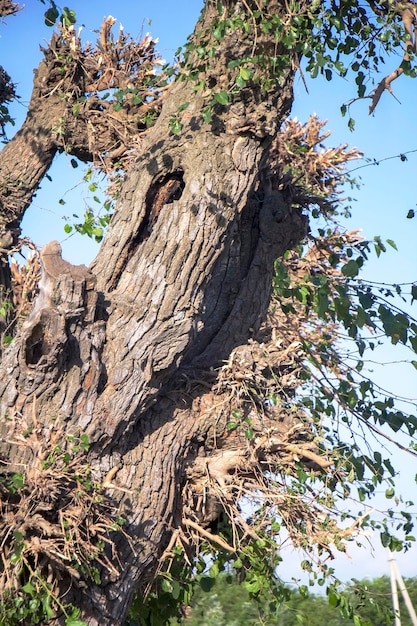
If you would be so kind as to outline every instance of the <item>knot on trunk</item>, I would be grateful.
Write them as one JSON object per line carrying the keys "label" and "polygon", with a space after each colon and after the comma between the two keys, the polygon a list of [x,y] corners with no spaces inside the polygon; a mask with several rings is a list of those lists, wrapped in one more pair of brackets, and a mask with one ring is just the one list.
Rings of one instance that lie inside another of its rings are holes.
{"label": "knot on trunk", "polygon": [[54,353],[55,357],[61,351],[66,339],[64,319],[55,311],[51,308],[47,308],[40,311],[28,330],[25,340],[24,361],[27,366],[37,366],[47,361]]}
{"label": "knot on trunk", "polygon": [[40,255],[42,272],[41,279],[39,283],[39,294],[36,299],[32,310],[23,327],[24,347],[21,354],[24,360],[22,364],[30,369],[44,366],[48,367],[62,364],[63,359],[58,357],[66,352],[65,361],[73,360],[78,352],[76,337],[78,326],[83,326],[95,320],[97,304],[97,294],[95,290],[96,279],[90,270],[84,265],[75,266],[62,259],[60,244],[56,241],[52,241],[43,248]]}
{"label": "knot on trunk", "polygon": [[42,311],[52,308],[66,319],[94,321],[97,299],[97,295],[95,291],[96,279],[93,273],[84,265],[73,265],[61,258],[62,250],[58,241],[52,241],[45,245],[40,254],[42,274],[39,284],[39,294],[35,301],[34,306],[25,325],[26,328],[38,323],[38,319]]}

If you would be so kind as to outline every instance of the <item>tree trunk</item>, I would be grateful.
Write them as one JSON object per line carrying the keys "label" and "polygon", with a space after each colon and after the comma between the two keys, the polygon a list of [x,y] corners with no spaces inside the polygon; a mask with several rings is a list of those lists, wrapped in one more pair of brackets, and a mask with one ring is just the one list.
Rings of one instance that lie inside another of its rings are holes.
{"label": "tree trunk", "polygon": [[[90,625],[122,624],[133,593],[145,589],[174,530],[182,524],[186,471],[201,454],[209,455],[205,441],[216,417],[203,403],[207,388],[198,381],[213,381],[212,368],[219,366],[235,347],[245,343],[261,325],[269,303],[274,260],[306,234],[306,219],[291,204],[290,189],[286,189],[270,147],[291,107],[293,70],[290,64],[282,73],[280,89],[263,93],[257,84],[241,90],[227,106],[216,105],[210,125],[202,121],[205,98],[196,94],[191,81],[176,81],[171,88],[156,124],[144,136],[142,154],[124,186],[105,241],[90,271],[64,263],[56,246],[49,244],[42,254],[43,272],[40,294],[31,315],[4,354],[0,370],[0,409],[7,419],[2,422],[0,451],[7,473],[28,470],[38,457],[35,449],[24,445],[17,435],[31,426],[40,442],[54,442],[54,433],[87,434],[91,445],[87,456],[96,480],[108,486],[109,498],[127,522],[122,531],[111,534],[117,574],[101,570],[101,585],[90,581],[87,588],[63,580],[62,586],[70,590],[65,598],[81,608],[81,617]],[[252,44],[231,31],[220,42],[210,72],[212,90],[230,90],[228,59],[249,56]],[[208,27],[218,11],[210,3],[196,31],[196,37]],[[180,119],[183,129],[176,135],[168,130],[172,118]],[[189,101],[189,106],[179,113],[179,107]]]}

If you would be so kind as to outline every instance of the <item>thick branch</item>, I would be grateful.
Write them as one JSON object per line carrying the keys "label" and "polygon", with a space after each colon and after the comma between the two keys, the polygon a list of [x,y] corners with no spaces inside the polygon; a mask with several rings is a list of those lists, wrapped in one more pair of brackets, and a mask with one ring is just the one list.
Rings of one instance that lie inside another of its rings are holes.
{"label": "thick branch", "polygon": [[[63,150],[85,161],[95,161],[100,164],[108,161],[112,163],[126,153],[133,137],[148,126],[144,118],[151,113],[157,115],[160,95],[164,89],[163,80],[155,79],[154,87],[143,86],[154,73],[158,58],[154,50],[154,41],[148,36],[140,42],[132,42],[121,30],[116,42],[109,31],[114,22],[113,18],[108,18],[103,24],[98,48],[88,45],[84,51],[79,38],[71,28],[54,34],[48,47],[44,52],[45,57],[35,73],[34,85],[26,119],[21,129],[0,153],[0,167],[2,174],[2,187],[0,193],[1,221],[6,229],[18,227],[25,211],[58,150]],[[99,95],[99,90],[110,89],[132,89],[130,97],[117,108],[115,100],[109,102]],[[92,93],[86,101],[85,94]]]}
{"label": "thick branch", "polygon": [[404,73],[404,65],[408,64],[410,59],[417,51],[417,41],[416,37],[417,25],[417,9],[414,2],[384,2],[376,3],[372,0],[367,1],[373,11],[378,15],[382,15],[386,16],[391,12],[397,14],[402,20],[405,32],[408,37],[401,65],[395,70],[381,80],[377,87],[371,95],[372,101],[369,110],[369,114],[373,113],[385,89],[392,95],[394,95],[391,86],[392,82]]}

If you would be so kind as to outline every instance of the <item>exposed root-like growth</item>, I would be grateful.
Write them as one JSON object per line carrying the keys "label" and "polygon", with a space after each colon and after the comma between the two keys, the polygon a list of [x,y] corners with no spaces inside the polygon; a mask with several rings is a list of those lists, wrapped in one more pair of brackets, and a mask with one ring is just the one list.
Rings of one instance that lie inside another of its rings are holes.
{"label": "exposed root-like growth", "polygon": [[[348,526],[340,523],[333,491],[340,478],[341,459],[325,440],[322,425],[313,421],[308,412],[302,409],[297,395],[303,387],[309,365],[305,346],[319,345],[323,340],[329,347],[328,354],[315,351],[318,365],[323,365],[337,377],[343,370],[343,363],[330,359],[331,347],[337,340],[338,325],[324,325],[318,319],[306,318],[304,311],[305,304],[296,301],[286,308],[284,298],[274,298],[268,318],[256,337],[233,351],[228,361],[217,373],[216,382],[211,391],[196,399],[193,413],[201,412],[202,420],[216,416],[215,424],[205,444],[205,452],[189,465],[182,533],[182,546],[211,544],[214,550],[230,550],[238,556],[249,542],[270,536],[271,519],[280,519],[286,531],[275,539],[278,547],[289,538],[295,547],[310,549],[316,545],[319,567],[338,550],[346,551],[345,542],[356,536],[363,520],[350,519]],[[329,255],[347,246],[359,245],[360,240],[356,232],[341,234],[336,232],[325,240],[318,238],[302,258],[294,251],[285,262],[289,277],[296,284],[303,281],[307,289],[316,272],[337,279],[342,274],[329,263]],[[233,531],[225,535],[219,522],[224,515]]]}
{"label": "exposed root-like growth", "polygon": [[64,611],[65,595],[72,586],[83,588],[83,580],[90,578],[99,582],[117,577],[120,566],[111,536],[112,531],[120,531],[121,520],[110,499],[105,497],[103,487],[94,482],[91,468],[86,462],[88,439],[82,435],[69,436],[55,427],[53,421],[42,423],[37,420],[35,407],[31,424],[13,422],[10,432],[10,442],[21,447],[23,454],[32,451],[33,463],[23,465],[13,458],[13,464],[1,458],[2,474],[0,485],[0,532],[2,539],[0,547],[0,620],[1,624],[9,608],[28,601],[32,593],[45,598],[52,615],[57,608]]}
{"label": "exposed root-like growth", "polygon": [[73,27],[60,29],[60,33],[53,36],[48,48],[44,50],[47,77],[43,97],[48,97],[53,90],[63,94],[67,106],[61,124],[56,130],[56,141],[62,150],[69,152],[84,161],[91,161],[108,173],[122,166],[123,161],[128,158],[132,145],[138,142],[140,136],[159,114],[163,95],[168,87],[166,75],[157,71],[163,63],[155,48],[156,41],[147,33],[140,41],[133,41],[121,28],[116,39],[111,30],[116,21],[111,15],[103,21],[98,42],[94,46],[89,44],[83,48],[80,38]]}
{"label": "exposed root-like growth", "polygon": [[340,202],[340,189],[341,179],[346,169],[346,162],[360,158],[362,154],[357,148],[348,148],[346,144],[336,148],[326,147],[322,144],[330,135],[330,131],[322,132],[327,122],[318,119],[316,115],[312,115],[306,123],[302,124],[296,119],[287,120],[281,132],[275,138],[272,153],[276,162],[276,167],[282,178],[282,187],[291,186],[295,204],[307,209],[316,204],[324,214],[333,213],[336,204]]}

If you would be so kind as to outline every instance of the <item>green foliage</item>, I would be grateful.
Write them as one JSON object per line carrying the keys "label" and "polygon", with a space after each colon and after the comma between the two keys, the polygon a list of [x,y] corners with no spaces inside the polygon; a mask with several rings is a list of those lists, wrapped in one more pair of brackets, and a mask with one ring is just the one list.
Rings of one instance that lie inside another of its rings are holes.
{"label": "green foliage", "polygon": [[146,599],[139,595],[135,599],[130,608],[126,626],[163,626],[168,623],[170,619],[179,617],[182,606],[188,606],[202,571],[202,562],[198,561],[196,567],[197,573],[195,577],[185,560],[182,548],[178,546],[173,548],[171,557],[167,560],[166,568],[157,578],[155,585]]}
{"label": "green foliage", "polygon": [[4,69],[4,68],[0,66],[0,137],[5,137],[5,126],[8,124],[14,125],[14,121],[9,112],[8,103],[16,98],[15,86],[12,82],[10,77]]}
{"label": "green foliage", "polygon": [[[0,517],[0,529],[4,540],[1,547],[0,588],[0,623],[9,625],[25,623],[29,626],[48,622],[56,617],[58,612],[64,616],[66,626],[84,626],[85,622],[79,620],[80,610],[76,607],[64,603],[68,582],[91,580],[100,585],[100,573],[106,565],[114,572],[114,568],[104,552],[105,545],[111,542],[110,535],[111,531],[120,531],[124,522],[104,496],[102,486],[93,480],[91,468],[86,459],[90,444],[86,434],[67,435],[53,445],[46,443],[37,424],[21,434],[21,441],[30,447],[36,445],[41,448],[38,463],[27,473],[13,473],[0,476],[0,492],[2,503],[2,513]],[[65,592],[62,596],[61,584],[66,575]],[[53,503],[58,502],[62,508],[55,510]]]}
{"label": "green foliage", "polygon": [[[109,198],[103,201],[100,196],[103,192],[97,179],[97,175],[92,168],[88,167],[83,178],[84,182],[88,183],[87,190],[91,195],[88,201],[93,201],[99,208],[95,211],[88,205],[80,222],[80,215],[74,213],[71,218],[64,216],[66,222],[64,226],[65,233],[69,234],[75,231],[82,235],[86,235],[98,243],[102,241],[107,227],[111,219],[114,209],[114,200]],[[63,207],[66,203],[62,197],[58,203]],[[72,166],[77,167],[79,163],[72,158]]]}
{"label": "green foliage", "polygon": [[[285,4],[286,10],[279,14],[276,10],[269,12],[269,3],[243,3],[240,11],[225,2],[206,2],[217,7],[217,16],[212,21],[209,28],[198,30],[184,47],[183,61],[178,77],[182,80],[192,80],[196,92],[204,93],[207,101],[204,117],[205,122],[210,123],[216,105],[227,106],[241,90],[258,89],[265,93],[280,87],[283,74],[293,62],[298,63],[302,57],[305,61],[305,71],[312,79],[322,75],[329,82],[335,74],[344,77],[353,73],[358,98],[365,98],[368,87],[373,88],[375,76],[381,69],[388,55],[402,54],[409,41],[409,36],[404,27],[400,10],[395,7],[376,10],[355,0],[336,4],[319,2],[301,3],[295,0],[291,0]],[[207,78],[215,70],[217,47],[232,34],[237,34],[240,41],[247,41],[250,53],[229,59],[227,68],[230,72],[228,89],[219,91],[209,85]],[[417,75],[415,61],[409,49],[411,59],[403,60],[401,67],[405,74],[412,77]],[[354,131],[355,121],[349,116],[347,126]],[[344,116],[348,107],[343,104],[341,111]],[[275,44],[271,54],[271,42]]]}
{"label": "green foliage", "polygon": [[[182,607],[201,605],[205,606],[205,597],[211,602],[212,594],[217,592],[226,598],[228,594],[220,592],[224,587],[231,585],[239,578],[239,590],[237,594],[248,603],[242,607],[242,617],[249,611],[254,617],[260,615],[266,618],[284,598],[289,598],[289,591],[277,578],[274,570],[280,560],[273,539],[265,536],[265,540],[251,541],[236,556],[226,551],[215,550],[208,544],[203,545],[199,556],[192,569],[184,561],[183,548],[175,548],[165,564],[167,569],[159,574],[156,586],[147,598],[137,597],[131,607],[126,626],[163,626],[171,620],[180,619]],[[222,618],[228,621],[214,622],[219,616],[215,609],[209,623],[230,624],[228,613]],[[221,537],[230,538],[230,527],[226,522]],[[268,551],[270,558],[264,558]],[[230,610],[236,612],[231,605]],[[236,572],[232,577],[231,571]]]}
{"label": "green foliage", "polygon": [[[50,6],[44,13],[44,20],[47,27],[52,27],[59,21],[63,26],[67,27],[76,24],[76,15],[74,11],[65,6],[61,9],[55,2],[54,0],[49,0],[48,2]],[[47,0],[40,0],[44,5],[47,4]]]}
{"label": "green foliage", "polygon": [[[357,626],[391,626],[394,619],[390,582],[387,576],[370,580],[353,580],[352,586],[345,592],[340,592],[333,588],[328,590],[327,597],[314,595],[305,595],[293,593],[290,600],[282,605],[278,610],[278,617],[280,626],[318,626],[324,623],[334,626],[352,625]],[[417,579],[410,578],[405,580],[405,584],[412,603],[416,607],[417,599]],[[412,622],[404,603],[402,596],[400,596],[400,605],[401,623],[405,626],[412,626]]]}
{"label": "green foliage", "polygon": [[8,298],[7,298],[3,300],[0,300],[0,316],[6,319],[13,308],[12,304]]}
{"label": "green foliage", "polygon": [[249,592],[241,585],[237,582],[235,577],[230,574],[223,573],[217,577],[209,590],[205,591],[201,586],[197,589],[191,603],[190,616],[182,621],[188,626],[242,626],[249,624],[257,623],[259,616],[258,605],[251,597]]}
{"label": "green foliage", "polygon": [[[354,580],[351,590],[340,591],[334,587],[328,589],[326,596],[309,593],[305,587],[287,588],[287,593],[273,613],[269,613],[267,617],[262,609],[240,584],[235,575],[222,573],[208,591],[197,589],[186,617],[180,621],[185,626],[253,626],[257,624],[287,626],[321,626],[325,623],[329,626],[390,626],[393,622],[392,598],[389,579],[385,577],[369,580]],[[417,579],[409,578],[404,581],[412,603],[415,607],[417,603]],[[400,602],[401,623],[405,626],[412,626],[412,622],[401,595]]]}
{"label": "green foliage", "polygon": [[143,98],[139,89],[130,87],[128,88],[115,90],[113,94],[114,104],[114,110],[117,112],[124,108],[128,100],[134,105],[143,104]]}
{"label": "green foliage", "polygon": [[[415,354],[417,350],[417,320],[399,308],[398,301],[413,302],[416,285],[390,285],[366,282],[359,274],[373,247],[377,256],[386,251],[385,243],[377,236],[372,241],[357,241],[352,245],[341,238],[334,241],[328,257],[329,269],[314,275],[305,274],[296,281],[292,281],[284,260],[276,264],[275,292],[285,315],[301,314],[309,320],[310,330],[317,323],[316,340],[301,337],[305,366],[302,376],[306,393],[302,401],[316,425],[322,448],[329,451],[334,460],[337,470],[326,484],[334,502],[348,499],[355,489],[358,502],[364,502],[375,494],[379,486],[385,483],[387,500],[396,497],[394,483],[396,473],[388,457],[384,457],[379,451],[371,451],[367,444],[367,433],[372,432],[395,443],[388,431],[406,433],[413,443],[417,430],[417,417],[396,406],[395,397],[383,393],[366,373],[367,352],[375,352],[384,340],[389,339],[393,345],[402,344]],[[395,523],[395,535],[392,531],[395,514],[390,510],[388,517],[379,521],[367,518],[364,523],[379,531],[382,545],[395,551],[409,548],[414,540],[412,533],[414,520],[411,514],[401,509]],[[320,242],[330,241],[330,231],[319,230]],[[353,348],[342,349],[340,341],[353,344]],[[342,433],[350,437],[350,443],[344,443]],[[388,245],[396,249],[393,241],[386,241]],[[405,535],[402,539],[397,536],[400,531]],[[411,442],[410,451],[416,447]]]}

